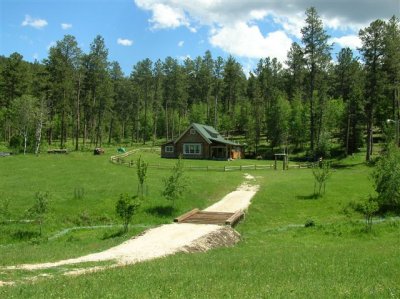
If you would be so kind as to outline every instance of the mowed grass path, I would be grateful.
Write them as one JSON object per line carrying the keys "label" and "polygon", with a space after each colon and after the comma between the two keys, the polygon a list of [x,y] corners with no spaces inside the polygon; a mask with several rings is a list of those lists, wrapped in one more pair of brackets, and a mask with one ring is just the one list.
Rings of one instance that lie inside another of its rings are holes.
{"label": "mowed grass path", "polygon": [[[316,200],[310,199],[313,191],[313,178],[310,170],[270,171],[251,172],[262,187],[253,200],[244,222],[238,225],[237,230],[242,234],[242,241],[235,247],[212,250],[206,253],[180,254],[149,262],[77,277],[58,277],[33,283],[1,288],[0,295],[9,298],[206,298],[400,298],[400,225],[398,220],[387,219],[375,224],[371,233],[363,232],[363,223],[359,215],[346,216],[342,211],[349,201],[360,199],[373,193],[372,183],[369,179],[370,168],[345,161],[346,167],[336,169],[327,185],[327,192],[324,198]],[[316,227],[304,228],[303,224],[309,219],[315,220]],[[226,173],[225,177],[234,178],[236,173]]]}

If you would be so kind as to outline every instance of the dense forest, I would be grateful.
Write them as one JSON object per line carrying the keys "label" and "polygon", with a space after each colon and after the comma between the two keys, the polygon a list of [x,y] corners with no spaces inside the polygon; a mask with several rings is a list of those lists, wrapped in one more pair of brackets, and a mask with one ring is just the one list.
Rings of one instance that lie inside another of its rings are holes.
{"label": "dense forest", "polygon": [[366,147],[366,160],[372,156],[375,132],[383,132],[395,139],[399,119],[400,53],[400,20],[394,16],[388,21],[376,20],[358,33],[361,41],[360,58],[349,48],[343,48],[334,58],[328,35],[315,8],[306,10],[306,24],[302,29],[301,44],[293,42],[284,64],[269,57],[260,60],[252,72],[246,76],[241,65],[231,55],[226,59],[215,57],[208,51],[201,57],[187,58],[182,62],[168,56],[164,61],[145,59],[136,63],[128,77],[124,75],[118,62],[108,60],[108,50],[102,37],[95,37],[87,54],[82,52],[74,36],[67,35],[50,49],[46,60],[27,63],[20,54],[14,53],[7,57],[0,57],[0,140],[16,150],[39,153],[41,144],[64,148],[67,141],[77,150],[105,144],[140,143],[154,143],[176,138],[192,121],[212,125],[225,135],[241,135],[249,150],[259,155],[266,145],[271,149],[285,148],[294,151],[306,151],[309,156],[328,156],[333,144],[339,144],[345,155],[352,154],[361,147]]}

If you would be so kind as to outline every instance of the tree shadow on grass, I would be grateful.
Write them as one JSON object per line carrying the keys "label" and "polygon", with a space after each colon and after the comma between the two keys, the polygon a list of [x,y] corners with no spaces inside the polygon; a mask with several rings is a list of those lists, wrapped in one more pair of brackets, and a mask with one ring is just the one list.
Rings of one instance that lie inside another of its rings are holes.
{"label": "tree shadow on grass", "polygon": [[297,195],[296,198],[300,200],[316,200],[320,198],[321,197],[317,194],[311,193],[313,194],[307,195]]}
{"label": "tree shadow on grass", "polygon": [[14,239],[21,240],[29,240],[31,239],[40,237],[40,236],[39,232],[33,231],[22,230],[18,230],[12,234],[12,238]]}
{"label": "tree shadow on grass", "polygon": [[166,217],[171,216],[177,211],[174,207],[170,206],[158,206],[154,207],[148,208],[144,211],[149,214],[160,217]]}
{"label": "tree shadow on grass", "polygon": [[350,169],[356,167],[356,166],[365,165],[365,162],[356,162],[349,164],[341,164],[340,162],[338,163],[332,163],[331,167],[334,169]]}
{"label": "tree shadow on grass", "polygon": [[101,240],[111,239],[114,238],[119,237],[125,234],[125,231],[123,229],[119,229],[121,230],[109,232],[105,232],[101,238]]}

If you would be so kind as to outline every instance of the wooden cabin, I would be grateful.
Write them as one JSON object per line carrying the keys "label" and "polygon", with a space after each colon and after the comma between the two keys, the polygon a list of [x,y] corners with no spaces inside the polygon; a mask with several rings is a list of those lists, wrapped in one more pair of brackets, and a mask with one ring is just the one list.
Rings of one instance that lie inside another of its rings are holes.
{"label": "wooden cabin", "polygon": [[176,140],[168,142],[162,145],[161,150],[161,157],[166,158],[177,158],[181,155],[183,158],[190,159],[212,159],[216,160],[239,159],[243,157],[243,148],[241,145],[225,139],[222,135],[217,132],[213,127],[195,123],[192,123]]}

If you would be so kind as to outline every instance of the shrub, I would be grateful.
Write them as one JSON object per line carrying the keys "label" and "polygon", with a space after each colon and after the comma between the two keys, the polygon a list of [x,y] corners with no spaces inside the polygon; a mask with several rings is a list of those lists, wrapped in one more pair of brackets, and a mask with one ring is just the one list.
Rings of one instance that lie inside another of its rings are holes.
{"label": "shrub", "polygon": [[125,234],[128,230],[128,226],[135,213],[139,207],[140,206],[140,202],[138,197],[136,196],[131,197],[127,194],[121,194],[119,199],[116,204],[116,212],[119,217],[123,220],[124,230]]}
{"label": "shrub", "polygon": [[186,184],[184,176],[184,166],[181,158],[180,156],[177,162],[173,168],[172,173],[169,177],[164,179],[164,189],[162,193],[162,194],[167,200],[171,200],[173,202],[173,206],[174,206],[175,200],[181,196],[186,188]]}
{"label": "shrub", "polygon": [[377,212],[379,210],[379,206],[376,198],[375,198],[371,196],[366,199],[360,202],[354,202],[350,203],[350,207],[355,211],[363,215],[365,219],[365,230],[369,232],[372,228],[373,221],[373,217]]}
{"label": "shrub", "polygon": [[[314,193],[315,197],[319,197],[326,192],[326,182],[329,178],[331,174],[331,172],[330,163],[321,160],[318,165],[318,166],[312,169],[312,172],[315,180],[314,185]],[[315,190],[318,185],[318,191]],[[323,188],[323,192],[322,194],[322,190]]]}
{"label": "shrub", "polygon": [[42,227],[49,209],[49,193],[47,192],[37,192],[35,195],[35,201],[31,208],[28,210],[28,214],[36,219],[36,221],[39,225],[39,236],[42,236]]}
{"label": "shrub", "polygon": [[137,161],[136,165],[137,165],[138,186],[138,194],[142,199],[143,197],[145,192],[144,191],[145,183],[147,174],[148,164],[143,161],[140,156]]}
{"label": "shrub", "polygon": [[378,194],[377,202],[381,211],[389,211],[400,212],[400,149],[393,144],[389,144],[385,152],[381,158],[377,163],[376,167],[372,175],[375,185],[375,189]]}
{"label": "shrub", "polygon": [[314,220],[310,219],[308,219],[305,223],[304,227],[306,228],[310,227],[314,227],[315,225],[315,224]]}

